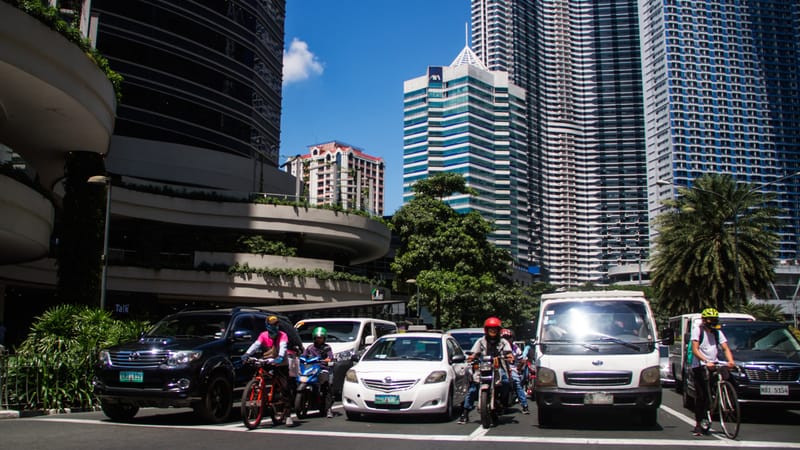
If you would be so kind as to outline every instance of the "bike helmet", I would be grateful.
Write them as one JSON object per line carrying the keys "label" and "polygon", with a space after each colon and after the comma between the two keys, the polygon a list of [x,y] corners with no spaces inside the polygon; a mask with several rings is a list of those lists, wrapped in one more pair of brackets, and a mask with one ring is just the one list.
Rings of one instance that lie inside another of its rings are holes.
{"label": "bike helmet", "polygon": [[315,338],[319,337],[326,338],[327,336],[327,330],[323,327],[320,326],[315,328],[312,331],[312,337]]}
{"label": "bike helmet", "polygon": [[276,336],[279,331],[278,324],[279,320],[277,316],[272,315],[265,318],[266,326],[266,330],[269,332],[270,336]]}
{"label": "bike helmet", "polygon": [[701,313],[701,317],[704,319],[718,319],[719,315],[718,311],[714,308],[705,308]]}
{"label": "bike helmet", "polygon": [[513,338],[513,333],[510,329],[504,328],[501,331],[501,337],[510,339]]}
{"label": "bike helmet", "polygon": [[491,328],[501,328],[502,324],[500,319],[496,317],[490,317],[485,320],[484,325],[484,330]]}

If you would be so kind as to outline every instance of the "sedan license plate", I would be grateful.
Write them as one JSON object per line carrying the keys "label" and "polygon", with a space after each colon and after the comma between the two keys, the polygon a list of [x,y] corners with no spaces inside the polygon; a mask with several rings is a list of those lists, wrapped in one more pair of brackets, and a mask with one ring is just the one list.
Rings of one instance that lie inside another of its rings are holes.
{"label": "sedan license plate", "polygon": [[119,374],[119,378],[120,382],[124,382],[143,383],[143,372],[139,371],[121,371]]}
{"label": "sedan license plate", "polygon": [[375,405],[400,405],[400,400],[399,395],[376,394],[375,397]]}
{"label": "sedan license plate", "polygon": [[760,387],[760,395],[768,395],[789,396],[789,389],[788,385],[766,385],[762,384]]}
{"label": "sedan license plate", "polygon": [[613,405],[613,394],[601,392],[596,392],[594,393],[586,393],[584,396],[584,405]]}

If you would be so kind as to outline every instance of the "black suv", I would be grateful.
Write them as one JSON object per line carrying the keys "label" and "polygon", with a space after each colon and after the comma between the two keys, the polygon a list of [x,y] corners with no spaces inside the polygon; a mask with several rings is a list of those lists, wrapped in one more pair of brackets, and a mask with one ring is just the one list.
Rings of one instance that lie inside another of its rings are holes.
{"label": "black suv", "polygon": [[[735,386],[740,404],[767,405],[772,407],[793,408],[800,406],[800,343],[783,323],[764,321],[734,321],[721,323],[722,329],[737,365],[743,367],[743,372],[731,372],[730,380]],[[695,396],[691,370],[689,371],[688,389],[684,389],[684,406],[692,408]],[[724,355],[720,354],[720,359],[724,359]]]}
{"label": "black suv", "polygon": [[235,390],[241,389],[253,375],[253,368],[241,363],[241,356],[264,329],[266,316],[277,315],[280,319],[280,328],[288,333],[296,333],[287,317],[257,308],[238,307],[230,309],[188,310],[169,315],[157,323],[137,341],[123,344],[100,351],[93,381],[94,392],[100,401],[103,412],[112,420],[121,421],[128,420],[135,416],[140,407],[192,407],[202,421],[217,423],[225,421],[231,412]]}

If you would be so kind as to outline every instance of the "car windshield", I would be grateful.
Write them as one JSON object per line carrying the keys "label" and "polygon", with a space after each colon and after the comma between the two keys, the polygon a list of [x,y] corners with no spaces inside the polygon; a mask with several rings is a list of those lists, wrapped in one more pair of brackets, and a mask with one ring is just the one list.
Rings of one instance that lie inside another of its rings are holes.
{"label": "car windshield", "polygon": [[349,342],[356,341],[361,323],[357,321],[333,321],[329,322],[321,321],[309,321],[298,324],[297,328],[301,341],[306,342],[313,342],[312,331],[318,327],[324,327],[327,332],[326,342],[330,343]]}
{"label": "car windshield", "polygon": [[782,354],[789,359],[800,362],[800,344],[787,328],[779,324],[763,323],[727,323],[722,330],[735,357],[742,352],[750,351],[767,353],[769,352]]}
{"label": "car windshield", "polygon": [[459,344],[462,349],[466,352],[470,352],[473,347],[474,343],[478,340],[483,336],[483,332],[457,332],[449,332],[456,340]]}
{"label": "car windshield", "polygon": [[378,360],[414,360],[437,361],[442,359],[443,352],[441,339],[436,337],[384,337],[375,342],[364,355],[361,361]]}
{"label": "car windshield", "polygon": [[541,341],[541,352],[563,354],[607,353],[613,354],[649,352],[654,350],[654,332],[650,325],[649,312],[644,302],[626,301],[569,301],[548,304],[542,314],[543,322]]}
{"label": "car windshield", "polygon": [[228,324],[228,317],[223,315],[207,314],[182,314],[175,316],[170,316],[163,319],[154,325],[145,336],[148,337],[195,337],[218,338],[223,336]]}

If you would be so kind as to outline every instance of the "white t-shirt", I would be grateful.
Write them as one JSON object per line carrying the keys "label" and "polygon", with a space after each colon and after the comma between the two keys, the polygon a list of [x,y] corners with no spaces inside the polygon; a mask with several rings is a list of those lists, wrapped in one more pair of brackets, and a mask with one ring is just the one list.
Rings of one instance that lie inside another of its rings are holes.
{"label": "white t-shirt", "polygon": [[[699,349],[702,354],[705,355],[704,359],[717,360],[718,358],[718,345],[715,334],[718,334],[719,338],[719,344],[726,343],[727,340],[722,331],[718,330],[716,333],[708,330],[703,325],[692,327],[691,336],[690,340],[699,342]],[[691,368],[699,367],[703,365],[698,355],[693,355]],[[701,343],[700,341],[700,334],[701,330],[705,335]]]}

